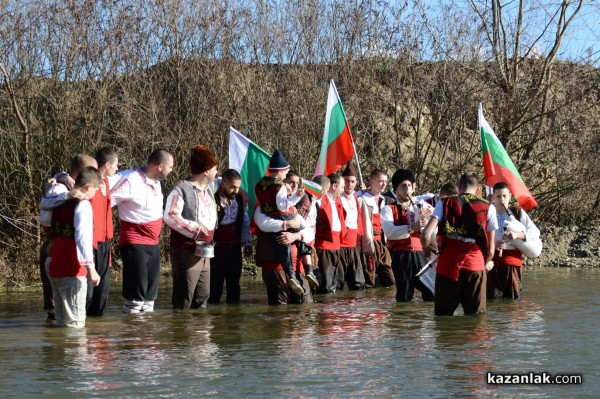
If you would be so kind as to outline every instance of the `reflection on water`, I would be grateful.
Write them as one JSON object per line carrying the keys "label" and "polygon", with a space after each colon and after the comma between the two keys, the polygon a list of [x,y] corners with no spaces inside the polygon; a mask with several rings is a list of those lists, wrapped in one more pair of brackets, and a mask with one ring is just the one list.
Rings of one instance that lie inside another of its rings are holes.
{"label": "reflection on water", "polygon": [[[597,319],[600,299],[596,292],[597,271],[531,270],[525,274],[525,299],[518,301],[497,301],[489,303],[487,315],[477,317],[434,317],[431,304],[418,300],[408,303],[395,303],[393,288],[358,292],[344,292],[318,298],[319,304],[273,307],[267,305],[261,281],[248,280],[243,283],[244,302],[240,305],[223,305],[188,311],[170,311],[167,298],[170,286],[162,286],[156,313],[146,315],[123,315],[119,313],[119,287],[114,287],[107,315],[100,319],[88,319],[87,327],[81,330],[49,328],[43,325],[44,314],[32,305],[31,298],[41,296],[37,291],[14,291],[0,293],[0,397],[100,397],[166,397],[405,397],[549,397],[594,397],[600,372],[593,349],[599,345]],[[566,386],[500,386],[486,384],[487,371],[499,373],[583,373],[585,384]]]}

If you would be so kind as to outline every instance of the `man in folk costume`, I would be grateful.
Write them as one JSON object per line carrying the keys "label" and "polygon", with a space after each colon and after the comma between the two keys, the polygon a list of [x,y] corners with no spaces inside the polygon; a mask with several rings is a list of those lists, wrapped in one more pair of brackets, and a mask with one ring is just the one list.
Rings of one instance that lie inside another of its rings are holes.
{"label": "man in folk costume", "polygon": [[[505,241],[517,239],[525,241],[530,241],[540,237],[540,232],[527,213],[517,205],[509,206],[512,195],[508,186],[505,182],[499,182],[493,186],[492,200],[497,212],[498,227],[496,231],[496,251],[493,258],[494,268],[487,274],[487,295],[488,299],[500,298],[519,299],[522,293],[522,253],[516,248],[508,248]],[[505,221],[517,220],[526,227],[524,232],[503,231]]]}
{"label": "man in folk costume", "polygon": [[354,190],[358,181],[358,173],[352,161],[349,161],[342,173],[344,181],[344,190],[340,196],[344,213],[344,220],[346,227],[346,234],[341,238],[340,247],[341,267],[338,276],[339,278],[338,289],[342,290],[346,281],[350,290],[359,290],[365,288],[365,281],[363,268],[358,247],[358,238],[362,233],[362,220],[359,216],[359,212],[357,196]]}
{"label": "man in folk costume", "polygon": [[65,201],[74,199],[83,200],[88,199],[83,196],[79,190],[74,190],[74,183],[77,176],[81,170],[89,166],[97,167],[98,165],[94,158],[85,154],[77,154],[72,158],[69,173],[61,172],[54,176],[46,190],[40,204],[40,222],[45,236],[40,249],[40,274],[42,282],[44,307],[47,312],[47,322],[52,323],[55,319],[52,287],[46,271],[46,268],[52,247],[52,241],[49,234],[51,225],[53,210],[62,205]]}
{"label": "man in folk costume", "polygon": [[[257,201],[262,213],[271,218],[283,221],[283,231],[288,231],[296,234],[300,229],[305,227],[302,222],[302,218],[298,217],[298,213],[295,206],[301,198],[295,193],[289,195],[288,188],[283,180],[290,169],[290,165],[279,150],[275,150],[269,162],[269,175],[262,178],[256,185],[255,192]],[[294,256],[289,245],[280,244],[273,236],[272,244],[278,257],[281,261],[283,268],[287,275],[290,288],[298,295],[304,294],[304,290],[294,271]],[[313,273],[312,269],[307,269],[306,275],[309,282],[316,287],[319,283]],[[286,223],[295,219],[300,220],[302,226],[298,227],[291,227]]]}
{"label": "man in folk costume", "polygon": [[215,179],[217,172],[217,160],[209,148],[202,145],[196,145],[192,149],[189,163],[190,167],[191,177],[176,185],[169,194],[166,203],[164,213],[164,222],[171,228],[170,245],[170,256],[173,282],[172,297],[172,305],[174,309],[182,309],[197,308],[206,306],[210,291],[210,260],[214,255],[214,236],[217,225],[217,209],[214,196],[210,188]]}
{"label": "man in folk costume", "polygon": [[397,200],[393,203],[386,206],[381,212],[381,224],[388,241],[388,247],[391,251],[392,261],[392,268],[394,273],[396,286],[396,299],[399,303],[413,300],[415,287],[421,292],[424,301],[433,301],[433,293],[415,276],[427,262],[422,253],[422,248],[420,240],[421,230],[425,225],[431,214],[433,207],[423,201],[418,203],[412,197],[416,187],[415,179],[411,170],[400,169],[392,176],[392,186]]}
{"label": "man in folk costume", "polygon": [[424,256],[428,258],[431,254],[431,236],[437,226],[439,235],[443,236],[436,271],[434,305],[436,315],[452,315],[458,306],[462,305],[465,314],[477,314],[484,313],[486,309],[486,269],[491,271],[495,245],[495,232],[497,225],[495,208],[487,201],[477,195],[479,185],[476,174],[466,173],[461,176],[458,186],[460,195],[441,199],[437,204],[432,215],[421,236],[421,241]]}
{"label": "man in folk costume", "polygon": [[384,287],[392,286],[395,284],[393,272],[391,266],[391,257],[385,243],[385,238],[381,224],[380,213],[385,206],[393,200],[382,195],[387,186],[388,180],[387,175],[383,170],[376,169],[371,173],[369,181],[369,189],[362,192],[358,199],[363,229],[363,234],[361,238],[362,258],[366,284],[366,288],[371,288],[375,286],[377,282]]}
{"label": "man in folk costume", "polygon": [[[51,232],[52,240],[52,247],[46,271],[51,283],[54,300],[56,307],[56,325],[80,328],[85,326],[86,315],[85,310],[88,280],[91,285],[99,285],[100,277],[96,271],[93,259],[93,212],[89,200],[68,200],[53,210]],[[76,190],[80,191],[84,198],[93,198],[102,181],[102,176],[96,168],[90,166],[82,169],[77,175],[74,185]]]}
{"label": "man in folk costume", "polygon": [[101,278],[98,286],[88,285],[86,305],[86,312],[87,316],[103,316],[108,300],[110,287],[111,265],[111,241],[114,233],[113,228],[111,196],[111,182],[116,184],[115,176],[118,170],[118,157],[116,151],[110,147],[103,147],[97,151],[95,157],[98,164],[98,169],[103,178],[103,182],[96,194],[90,201],[93,209],[94,227],[94,260],[97,271]]}
{"label": "man in folk costume", "polygon": [[343,272],[341,261],[340,251],[342,238],[346,233],[346,227],[344,219],[344,211],[340,196],[344,189],[344,180],[340,174],[333,173],[328,176],[330,184],[327,193],[318,200],[316,205],[317,213],[315,248],[316,247],[321,280],[317,293],[326,293],[335,292],[338,286],[339,280],[338,274]]}
{"label": "man in folk costume", "polygon": [[215,233],[215,256],[211,259],[210,272],[210,295],[207,303],[219,303],[223,292],[223,283],[227,284],[226,303],[240,303],[240,281],[242,270],[242,246],[246,254],[252,254],[252,237],[250,229],[250,220],[244,202],[243,197],[240,193],[241,177],[235,169],[228,169],[222,174],[219,188],[215,196],[218,220],[218,227]]}
{"label": "man in folk costume", "polygon": [[298,255],[297,246],[292,244],[297,241],[311,242],[314,238],[314,231],[310,228],[305,228],[303,219],[296,214],[295,209],[290,209],[290,205],[298,202],[297,198],[288,199],[288,189],[283,180],[289,170],[289,164],[280,151],[276,150],[271,157],[267,176],[263,177],[256,185],[255,190],[258,204],[254,214],[254,221],[258,229],[257,235],[256,262],[262,270],[262,277],[266,287],[269,304],[305,303],[312,302],[312,298],[309,284],[296,262]]}
{"label": "man in folk costume", "polygon": [[125,301],[122,311],[129,313],[152,312],[154,308],[154,302],[157,296],[160,273],[160,253],[159,238],[162,227],[163,215],[163,198],[161,183],[171,172],[173,168],[173,156],[165,150],[157,149],[150,154],[146,166],[126,171],[119,174],[121,178],[111,192],[111,203],[118,206],[119,217],[121,221],[119,242],[119,246],[123,263],[123,289],[122,293]]}

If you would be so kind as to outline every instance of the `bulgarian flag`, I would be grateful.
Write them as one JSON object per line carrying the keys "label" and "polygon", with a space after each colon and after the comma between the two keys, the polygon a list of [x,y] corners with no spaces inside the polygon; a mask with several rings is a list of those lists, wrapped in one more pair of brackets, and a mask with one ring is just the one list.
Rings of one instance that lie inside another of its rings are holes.
{"label": "bulgarian flag", "polygon": [[312,195],[317,198],[321,198],[323,194],[322,186],[317,183],[308,180],[302,179],[302,184],[306,192],[310,193]]}
{"label": "bulgarian flag", "polygon": [[229,168],[237,170],[240,174],[242,179],[241,184],[241,188],[246,191],[250,199],[250,218],[252,216],[256,202],[255,187],[258,182],[266,175],[271,156],[264,150],[232,127],[230,127],[229,142]]}
{"label": "bulgarian flag", "polygon": [[499,182],[505,182],[509,187],[512,194],[516,199],[520,207],[527,211],[537,207],[537,203],[525,185],[520,175],[503,146],[494,132],[483,116],[482,104],[480,102],[478,112],[479,127],[481,136],[485,181],[486,185],[492,187]]}
{"label": "bulgarian flag", "polygon": [[352,158],[355,154],[354,145],[349,125],[333,80],[331,80],[328,94],[324,133],[320,154],[315,171],[314,176],[321,175],[326,175],[336,172]]}

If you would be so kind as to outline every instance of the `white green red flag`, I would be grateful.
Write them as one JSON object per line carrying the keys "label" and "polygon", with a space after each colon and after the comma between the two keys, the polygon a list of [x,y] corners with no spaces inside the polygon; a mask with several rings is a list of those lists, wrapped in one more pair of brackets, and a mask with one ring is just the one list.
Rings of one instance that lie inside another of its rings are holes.
{"label": "white green red flag", "polygon": [[308,180],[302,179],[302,184],[306,192],[310,193],[312,195],[317,198],[321,198],[323,194],[322,186],[317,183]]}
{"label": "white green red flag", "polygon": [[331,80],[328,94],[324,133],[321,149],[314,175],[326,175],[337,172],[341,168],[355,155],[354,146],[349,125],[333,80]]}
{"label": "white green red flag", "polygon": [[485,180],[486,185],[492,187],[499,182],[505,182],[509,187],[512,194],[516,199],[520,207],[527,210],[537,207],[537,203],[525,185],[518,171],[495,133],[485,119],[483,115],[482,105],[479,103],[478,117],[481,137]]}
{"label": "white green red flag", "polygon": [[232,127],[230,127],[229,142],[229,168],[237,170],[240,174],[242,179],[241,184],[241,188],[246,191],[250,199],[250,216],[252,216],[256,202],[255,187],[258,182],[266,175],[271,155]]}

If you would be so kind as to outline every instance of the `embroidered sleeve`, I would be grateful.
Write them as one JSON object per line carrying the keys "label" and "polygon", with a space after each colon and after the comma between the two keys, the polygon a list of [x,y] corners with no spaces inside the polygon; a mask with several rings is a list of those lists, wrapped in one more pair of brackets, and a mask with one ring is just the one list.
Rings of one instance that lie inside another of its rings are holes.
{"label": "embroidered sleeve", "polygon": [[[131,183],[128,178],[124,177],[115,184],[114,188],[111,188],[111,206],[119,205],[121,203],[132,199],[133,198],[132,194]],[[109,185],[111,183],[109,180]]]}
{"label": "embroidered sleeve", "polygon": [[173,189],[167,199],[163,216],[164,222],[173,230],[189,238],[196,238],[201,232],[201,226],[195,221],[189,220],[182,217],[182,213],[184,205],[184,201],[178,189]]}
{"label": "embroidered sleeve", "polygon": [[371,254],[375,252],[373,231],[372,216],[370,212],[370,207],[362,196],[358,198],[358,204],[360,211],[359,215],[363,228],[363,234],[361,237],[361,243],[362,251],[367,254]]}

